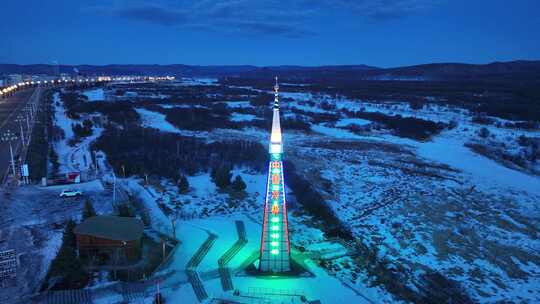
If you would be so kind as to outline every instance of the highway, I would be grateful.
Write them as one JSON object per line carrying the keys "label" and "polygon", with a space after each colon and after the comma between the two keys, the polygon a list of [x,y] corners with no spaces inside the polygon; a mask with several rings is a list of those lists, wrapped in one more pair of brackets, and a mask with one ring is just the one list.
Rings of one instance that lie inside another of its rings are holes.
{"label": "highway", "polygon": [[[16,121],[18,116],[21,115],[24,117],[23,130],[26,139],[27,137],[28,127],[26,123],[26,113],[24,109],[29,102],[40,96],[41,88],[29,88],[13,93],[11,96],[0,99],[0,137],[4,136],[8,130],[12,133],[17,136],[17,140],[11,141],[12,144],[14,155],[18,155],[21,149],[20,130],[20,124]],[[9,142],[0,140],[0,185],[3,184],[4,178],[8,170],[11,170],[10,165],[10,155]]]}

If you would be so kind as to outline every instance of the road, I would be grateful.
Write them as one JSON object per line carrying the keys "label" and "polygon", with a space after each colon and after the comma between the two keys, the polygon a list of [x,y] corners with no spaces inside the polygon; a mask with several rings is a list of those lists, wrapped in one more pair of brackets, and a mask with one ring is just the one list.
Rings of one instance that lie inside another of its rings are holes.
{"label": "road", "polygon": [[[32,99],[32,97],[35,91],[38,95],[41,88],[30,88],[15,93],[11,96],[6,98],[0,99],[0,136],[4,134],[8,130],[15,134],[19,138],[12,142],[13,149],[14,154],[17,155],[20,148],[20,126],[18,122],[15,121],[20,114],[26,119],[26,115],[23,110],[25,107]],[[4,179],[4,177],[8,169],[10,170],[10,159],[9,142],[0,141],[0,184]],[[23,129],[26,138],[28,129],[25,121],[23,125]]]}

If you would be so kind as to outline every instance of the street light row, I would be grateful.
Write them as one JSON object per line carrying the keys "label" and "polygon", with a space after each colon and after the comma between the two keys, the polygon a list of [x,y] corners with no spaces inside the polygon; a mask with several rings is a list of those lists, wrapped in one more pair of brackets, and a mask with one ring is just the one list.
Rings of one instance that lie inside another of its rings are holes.
{"label": "street light row", "polygon": [[33,81],[20,82],[16,84],[6,87],[0,89],[0,98],[6,96],[10,93],[29,86],[39,85],[44,84],[42,85],[69,84],[74,84],[107,82],[116,81],[156,81],[173,80],[176,78],[172,76],[161,76],[157,77],[151,76],[121,76],[117,77],[103,76],[98,76],[100,77],[85,78],[69,79],[65,78],[53,80]]}

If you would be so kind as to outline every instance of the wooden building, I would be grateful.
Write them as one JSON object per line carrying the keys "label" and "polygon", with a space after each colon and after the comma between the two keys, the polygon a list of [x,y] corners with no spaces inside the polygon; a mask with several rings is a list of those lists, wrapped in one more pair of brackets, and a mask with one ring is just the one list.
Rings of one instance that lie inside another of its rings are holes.
{"label": "wooden building", "polygon": [[84,256],[96,256],[106,254],[112,259],[133,261],[139,259],[141,254],[141,242],[144,226],[142,221],[136,218],[112,216],[96,216],[87,219],[76,227],[74,230],[76,237],[79,255]]}

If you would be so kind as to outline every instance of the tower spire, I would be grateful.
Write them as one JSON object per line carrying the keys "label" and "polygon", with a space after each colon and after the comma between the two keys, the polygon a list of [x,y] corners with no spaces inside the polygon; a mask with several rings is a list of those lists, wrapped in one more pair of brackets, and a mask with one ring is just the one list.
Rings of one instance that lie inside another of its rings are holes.
{"label": "tower spire", "polygon": [[269,150],[270,153],[283,153],[282,146],[282,138],[280,125],[279,102],[279,90],[278,77],[275,77],[274,94],[273,114],[271,134]]}
{"label": "tower spire", "polygon": [[275,79],[274,92],[274,104],[273,108],[275,109],[279,109],[279,89],[278,78],[276,75]]}

